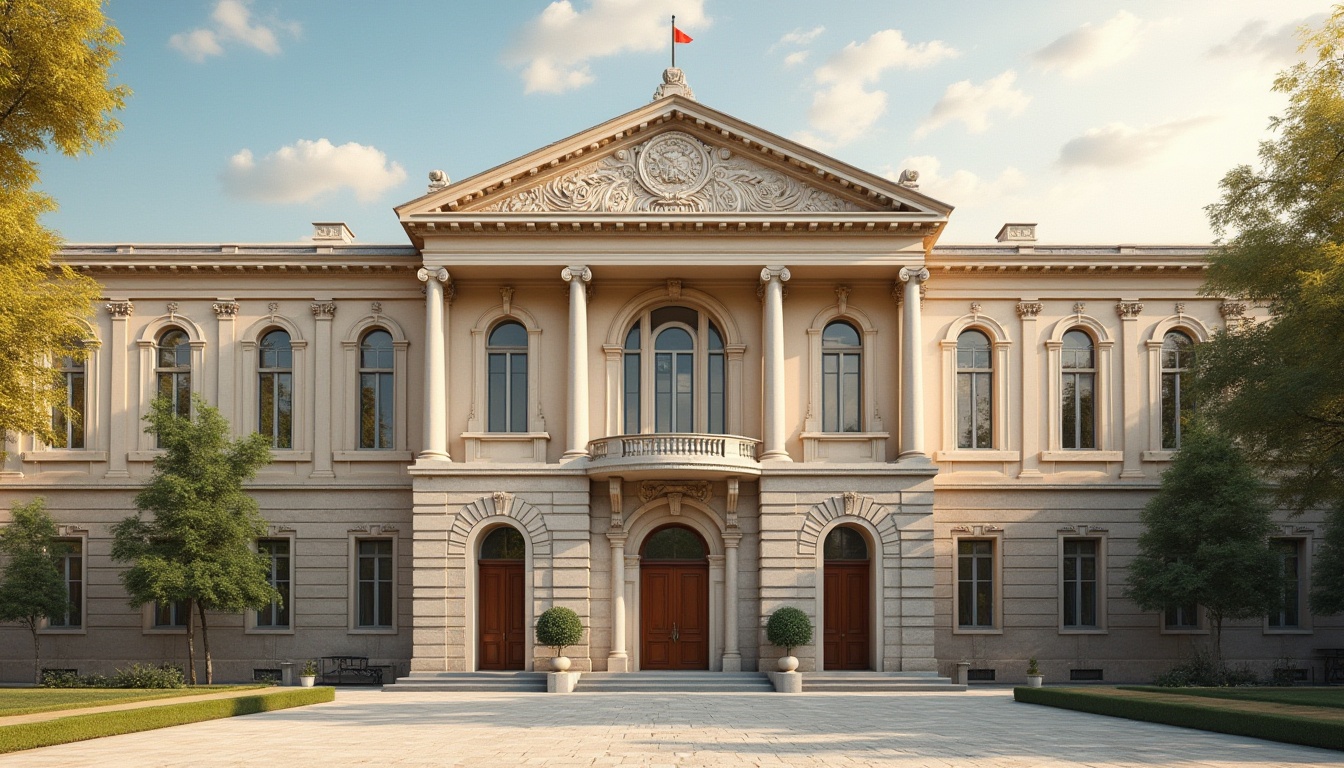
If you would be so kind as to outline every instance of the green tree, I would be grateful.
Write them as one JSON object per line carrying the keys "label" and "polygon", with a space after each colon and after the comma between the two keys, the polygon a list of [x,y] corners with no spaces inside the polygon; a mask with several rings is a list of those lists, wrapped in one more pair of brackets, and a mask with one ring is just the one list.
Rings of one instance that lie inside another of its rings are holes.
{"label": "green tree", "polygon": [[33,189],[39,175],[36,155],[53,148],[74,157],[108,142],[120,125],[110,114],[122,108],[129,90],[109,84],[108,71],[122,37],[106,20],[100,0],[0,0],[0,433],[32,432],[52,442],[51,409],[64,407],[63,381],[49,362],[64,355],[84,356],[78,344],[88,335],[79,319],[88,315],[99,294],[98,283],[50,260],[61,244],[56,233],[42,226],[39,217],[55,208],[53,199]]}
{"label": "green tree", "polygon": [[156,435],[163,453],[155,459],[153,475],[135,499],[138,513],[119,522],[113,529],[112,559],[132,564],[120,575],[133,606],[180,601],[188,603],[189,682],[196,684],[194,630],[199,618],[208,684],[213,682],[213,666],[208,636],[207,611],[234,613],[265,607],[282,598],[269,582],[268,558],[253,551],[252,543],[266,532],[266,524],[242,483],[270,461],[269,440],[255,433],[235,441],[229,438],[229,424],[216,409],[193,397],[191,418],[178,415],[167,398],[158,398],[147,418],[146,432]]}
{"label": "green tree", "polygon": [[11,512],[12,519],[9,525],[0,530],[0,551],[8,558],[0,579],[0,621],[21,623],[29,629],[33,642],[35,682],[41,683],[40,641],[39,629],[44,618],[64,612],[69,598],[59,565],[59,558],[63,553],[62,545],[56,540],[57,527],[45,508],[44,500],[38,498],[25,505],[15,504]]}
{"label": "green tree", "polygon": [[1140,514],[1144,529],[1138,540],[1138,554],[1129,567],[1125,594],[1144,610],[1163,610],[1176,606],[1203,606],[1211,626],[1215,658],[1221,659],[1222,622],[1266,615],[1284,596],[1278,558],[1268,543],[1273,527],[1268,494],[1256,470],[1232,441],[1194,422],[1183,433],[1182,446],[1163,475],[1161,488]]}
{"label": "green tree", "polygon": [[1344,8],[1337,7],[1321,29],[1305,34],[1303,49],[1309,59],[1279,74],[1273,89],[1289,97],[1285,113],[1270,120],[1274,137],[1259,146],[1259,169],[1244,164],[1231,170],[1221,182],[1221,200],[1207,209],[1216,232],[1226,239],[1213,256],[1205,293],[1268,307],[1268,321],[1233,324],[1200,350],[1196,364],[1201,411],[1226,433],[1234,436],[1277,486],[1277,503],[1293,510],[1327,509],[1327,546],[1315,557],[1311,609],[1320,614],[1344,611],[1344,533],[1344,375],[1344,219]]}

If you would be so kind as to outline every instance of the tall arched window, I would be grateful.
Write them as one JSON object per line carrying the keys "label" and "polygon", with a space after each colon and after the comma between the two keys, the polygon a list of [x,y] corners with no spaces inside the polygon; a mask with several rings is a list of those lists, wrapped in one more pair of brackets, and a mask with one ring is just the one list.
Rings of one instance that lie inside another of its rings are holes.
{"label": "tall arched window", "polygon": [[487,402],[488,421],[487,428],[488,432],[527,432],[528,397],[528,336],[525,327],[516,321],[507,321],[499,324],[490,333],[487,342],[487,361],[488,379]]}
{"label": "tall arched window", "polygon": [[1061,445],[1065,449],[1096,449],[1096,426],[1095,403],[1096,381],[1096,357],[1092,338],[1084,331],[1075,329],[1063,334],[1062,359]]}
{"label": "tall arched window", "polygon": [[1193,342],[1188,335],[1180,331],[1168,331],[1164,337],[1161,352],[1161,403],[1162,447],[1167,450],[1176,450],[1180,448],[1183,418],[1187,416],[1193,403],[1188,397],[1190,379],[1187,375],[1193,349]]}
{"label": "tall arched window", "polygon": [[394,349],[392,336],[385,330],[377,328],[366,333],[360,342],[359,355],[359,382],[360,392],[359,415],[359,445],[361,449],[386,450],[394,448]]}
{"label": "tall arched window", "polygon": [[992,414],[992,380],[993,376],[991,346],[989,340],[983,332],[976,330],[968,330],[959,334],[957,342],[957,447],[964,449],[984,449],[993,447]]}
{"label": "tall arched window", "polygon": [[727,421],[726,357],[722,334],[712,321],[694,309],[672,306],[655,309],[642,316],[627,333],[623,354],[623,419],[626,433],[725,433]]}
{"label": "tall arched window", "polygon": [[862,432],[861,408],[862,352],[861,336],[853,326],[843,321],[830,322],[824,329],[822,336],[822,428],[824,432]]}
{"label": "tall arched window", "polygon": [[60,370],[65,388],[65,409],[53,409],[53,430],[57,440],[55,447],[74,450],[85,448],[85,363],[70,356],[64,356],[61,361]]}
{"label": "tall arched window", "polygon": [[277,329],[266,333],[260,341],[258,351],[258,433],[269,438],[274,449],[289,449],[293,447],[293,358],[290,335],[286,331]]}
{"label": "tall arched window", "polygon": [[159,336],[157,344],[157,354],[155,371],[157,396],[171,399],[173,410],[178,415],[186,417],[190,415],[191,373],[191,355],[189,339],[186,333],[178,328],[169,328]]}

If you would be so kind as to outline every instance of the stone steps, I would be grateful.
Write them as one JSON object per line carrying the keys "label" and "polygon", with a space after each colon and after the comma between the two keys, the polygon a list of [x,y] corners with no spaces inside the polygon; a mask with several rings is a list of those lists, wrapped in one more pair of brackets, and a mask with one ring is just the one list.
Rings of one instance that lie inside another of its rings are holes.
{"label": "stone steps", "polygon": [[950,678],[938,676],[935,672],[918,672],[825,671],[803,673],[802,688],[804,693],[813,692],[915,692],[964,691],[967,687],[952,682]]}
{"label": "stone steps", "polygon": [[742,693],[773,692],[773,687],[764,673],[754,672],[729,673],[706,671],[642,671],[625,673],[595,672],[584,673],[576,688],[576,692],[647,692],[652,693],[675,692],[711,692]]}
{"label": "stone steps", "polygon": [[396,679],[395,685],[385,685],[382,690],[392,692],[545,692],[547,687],[546,674],[541,672],[444,672],[432,673],[420,672]]}

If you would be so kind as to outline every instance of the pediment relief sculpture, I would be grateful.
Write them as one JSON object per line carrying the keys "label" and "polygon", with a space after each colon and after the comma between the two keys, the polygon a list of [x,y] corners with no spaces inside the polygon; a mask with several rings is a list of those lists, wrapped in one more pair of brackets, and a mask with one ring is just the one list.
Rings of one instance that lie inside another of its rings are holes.
{"label": "pediment relief sculpture", "polygon": [[622,149],[602,159],[485,206],[482,211],[505,212],[733,212],[771,213],[792,212],[856,212],[866,210],[829,192],[807,185],[788,175],[736,155],[726,148],[711,146],[686,133],[670,130],[636,146]]}

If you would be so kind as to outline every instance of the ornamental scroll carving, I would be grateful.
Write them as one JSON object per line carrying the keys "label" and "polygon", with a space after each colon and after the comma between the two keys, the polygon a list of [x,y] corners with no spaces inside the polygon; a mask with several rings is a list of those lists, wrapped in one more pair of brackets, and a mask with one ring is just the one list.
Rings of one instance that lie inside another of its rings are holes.
{"label": "ornamental scroll carving", "polygon": [[703,503],[708,502],[713,490],[707,481],[683,481],[679,482],[653,481],[646,480],[641,482],[638,488],[638,494],[642,503],[647,503],[662,496],[675,494],[679,497],[688,497]]}
{"label": "ornamental scroll carving", "polygon": [[709,146],[686,133],[671,131],[631,148],[618,150],[613,155],[484,207],[483,211],[514,212],[828,212],[862,211],[859,207],[832,194],[803,184],[784,174],[733,154],[726,148]]}

